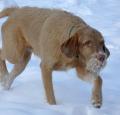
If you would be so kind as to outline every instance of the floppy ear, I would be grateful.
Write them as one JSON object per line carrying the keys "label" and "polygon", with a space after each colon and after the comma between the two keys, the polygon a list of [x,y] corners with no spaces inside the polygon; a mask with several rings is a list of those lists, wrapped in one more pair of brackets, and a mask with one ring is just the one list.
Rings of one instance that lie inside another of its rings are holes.
{"label": "floppy ear", "polygon": [[62,53],[64,53],[67,57],[71,58],[74,57],[78,57],[79,55],[79,39],[78,41],[79,36],[78,33],[75,33],[75,34],[61,45],[61,49]]}

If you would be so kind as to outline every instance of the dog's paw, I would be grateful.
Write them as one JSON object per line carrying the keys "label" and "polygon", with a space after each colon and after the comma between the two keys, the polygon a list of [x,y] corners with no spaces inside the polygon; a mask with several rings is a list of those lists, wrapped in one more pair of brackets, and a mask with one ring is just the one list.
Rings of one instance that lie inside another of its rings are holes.
{"label": "dog's paw", "polygon": [[98,94],[94,94],[92,97],[92,101],[91,99],[92,102],[92,105],[96,108],[100,108],[102,105],[102,96],[99,92]]}
{"label": "dog's paw", "polygon": [[0,91],[4,90],[4,87],[0,81]]}
{"label": "dog's paw", "polygon": [[3,77],[5,78],[1,80],[0,83],[0,90],[9,90],[10,88],[10,82],[7,78],[9,77],[7,75]]}
{"label": "dog's paw", "polygon": [[9,89],[9,85],[8,87],[4,82],[0,82],[0,90],[8,90]]}

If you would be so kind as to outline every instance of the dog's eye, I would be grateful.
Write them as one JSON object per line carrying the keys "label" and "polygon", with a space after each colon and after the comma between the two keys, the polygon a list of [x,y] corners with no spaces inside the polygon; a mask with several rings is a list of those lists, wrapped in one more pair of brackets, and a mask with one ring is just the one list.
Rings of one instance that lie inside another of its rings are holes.
{"label": "dog's eye", "polygon": [[92,46],[92,42],[91,41],[87,41],[82,44],[85,46],[91,47]]}
{"label": "dog's eye", "polygon": [[101,41],[100,44],[102,46],[104,46],[104,41]]}
{"label": "dog's eye", "polygon": [[105,50],[105,46],[104,41],[101,41],[100,43],[100,47],[104,50]]}

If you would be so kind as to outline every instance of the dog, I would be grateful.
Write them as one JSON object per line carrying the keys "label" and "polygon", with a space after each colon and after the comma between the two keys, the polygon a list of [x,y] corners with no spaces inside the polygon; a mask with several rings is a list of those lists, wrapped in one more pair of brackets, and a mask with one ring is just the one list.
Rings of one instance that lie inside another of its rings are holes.
{"label": "dog", "polygon": [[[2,48],[0,51],[0,82],[4,89],[9,89],[14,80],[25,68],[31,57],[32,52],[33,53],[42,59],[40,65],[42,72],[43,83],[44,85],[46,97],[49,104],[56,104],[56,100],[54,94],[52,79],[52,72],[55,70],[66,70],[70,68],[75,68],[79,78],[85,81],[93,83],[92,98],[91,96],[93,107],[100,108],[102,104],[102,79],[99,74],[100,72],[105,66],[110,53],[108,49],[105,45],[104,39],[101,33],[97,30],[88,25],[88,24],[79,17],[73,14],[66,11],[55,9],[50,9],[31,7],[23,7],[21,8],[13,7],[11,8],[7,8],[0,12],[0,18],[7,16],[9,17],[2,26]],[[8,72],[5,62],[7,60],[14,65],[13,71]]]}

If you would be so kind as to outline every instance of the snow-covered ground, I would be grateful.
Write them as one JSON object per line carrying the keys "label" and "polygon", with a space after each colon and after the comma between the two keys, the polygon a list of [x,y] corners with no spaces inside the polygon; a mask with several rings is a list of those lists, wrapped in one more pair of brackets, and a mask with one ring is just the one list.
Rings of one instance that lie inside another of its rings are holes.
{"label": "snow-covered ground", "polygon": [[[35,6],[42,7],[57,8],[64,9],[70,11],[83,18],[87,23],[96,28],[102,32],[105,38],[106,44],[111,51],[111,55],[108,61],[108,64],[104,70],[101,74],[104,82],[103,87],[103,105],[101,109],[96,109],[91,106],[90,99],[91,90],[92,86],[91,85],[80,80],[77,77],[74,69],[70,70],[66,72],[53,72],[54,80],[54,84],[55,94],[57,101],[57,105],[52,105],[54,106],[48,105],[45,101],[44,91],[43,89],[41,77],[41,72],[39,66],[40,60],[33,56],[32,61],[28,65],[25,71],[17,78],[9,91],[0,91],[0,115],[57,115],[120,115],[120,58],[120,0],[43,0],[45,1],[39,0],[16,0],[16,3],[20,6]],[[3,1],[1,0],[0,3],[0,8],[3,9]],[[3,19],[0,20],[0,25],[2,25]],[[9,69],[13,66],[8,64]],[[13,0],[8,0],[11,2]]]}

